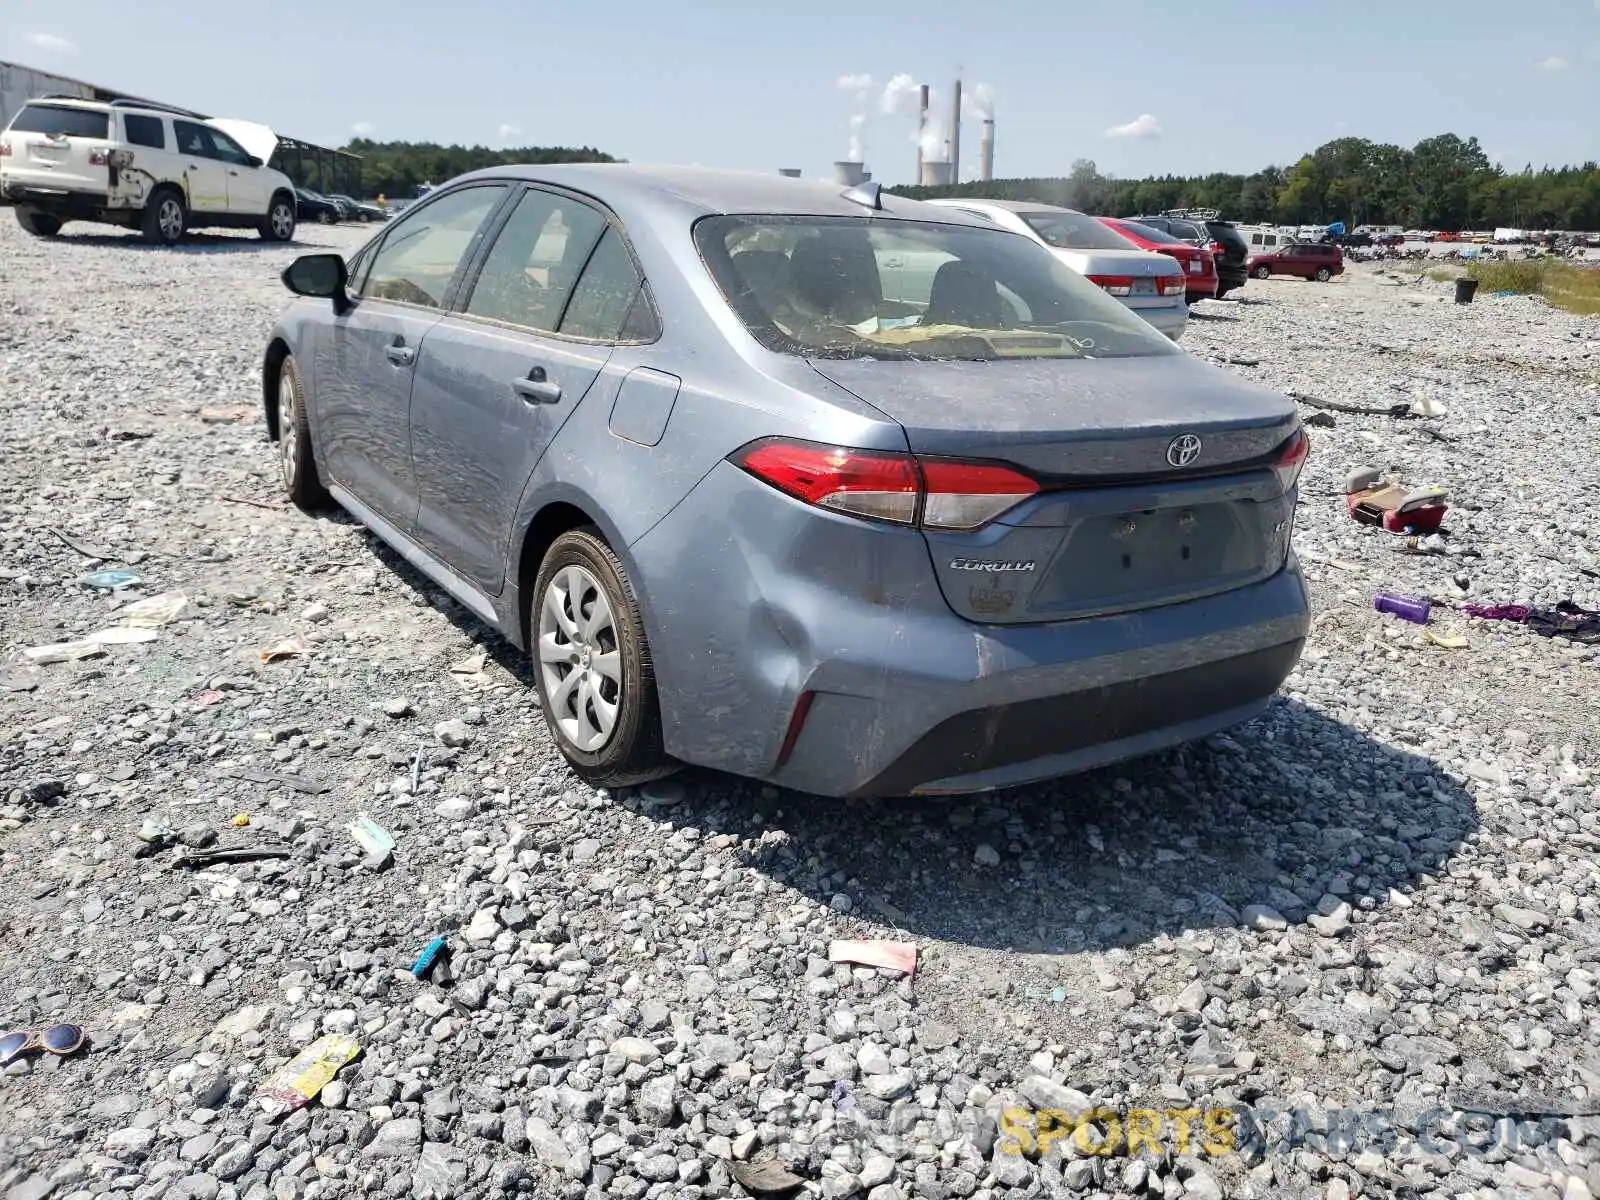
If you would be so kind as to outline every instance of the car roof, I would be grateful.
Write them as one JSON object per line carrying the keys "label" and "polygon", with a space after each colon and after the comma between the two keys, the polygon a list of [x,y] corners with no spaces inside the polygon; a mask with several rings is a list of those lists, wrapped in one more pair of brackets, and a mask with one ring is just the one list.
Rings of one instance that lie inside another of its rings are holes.
{"label": "car roof", "polygon": [[1079,210],[1041,202],[1025,201],[1015,201],[981,198],[943,198],[929,202],[944,206],[964,205],[970,207],[998,209],[1017,213],[1050,212],[1061,212],[1085,215]]}
{"label": "car roof", "polygon": [[698,167],[656,166],[626,163],[575,163],[569,164],[499,166],[476,171],[451,181],[506,179],[546,183],[590,194],[617,208],[691,210],[695,215],[742,214],[848,216],[937,221],[951,224],[982,225],[968,216],[885,191],[879,197],[884,208],[878,211],[844,197],[847,189],[838,183],[799,179],[760,172]]}
{"label": "car roof", "polygon": [[25,102],[24,107],[33,106],[68,107],[90,109],[100,109],[109,110],[111,106],[109,102],[75,97],[38,96],[31,98]]}

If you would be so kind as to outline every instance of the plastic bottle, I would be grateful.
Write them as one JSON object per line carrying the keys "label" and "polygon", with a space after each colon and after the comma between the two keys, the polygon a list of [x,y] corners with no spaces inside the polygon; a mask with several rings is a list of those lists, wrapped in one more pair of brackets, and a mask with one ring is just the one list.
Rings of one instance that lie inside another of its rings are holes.
{"label": "plastic bottle", "polygon": [[1431,608],[1431,601],[1384,593],[1379,593],[1374,599],[1374,606],[1377,611],[1387,613],[1416,624],[1427,624],[1430,618]]}

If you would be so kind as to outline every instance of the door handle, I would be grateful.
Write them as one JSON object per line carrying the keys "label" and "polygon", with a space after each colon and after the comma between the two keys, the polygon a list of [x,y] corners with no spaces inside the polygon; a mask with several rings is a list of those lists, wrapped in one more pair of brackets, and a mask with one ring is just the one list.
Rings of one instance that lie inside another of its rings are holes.
{"label": "door handle", "polygon": [[236,170],[229,169],[229,176],[237,176],[239,172]]}
{"label": "door handle", "polygon": [[393,363],[400,366],[407,366],[413,363],[417,352],[412,348],[398,341],[385,348],[386,357]]}
{"label": "door handle", "polygon": [[546,370],[542,367],[533,367],[526,377],[520,377],[512,380],[512,388],[529,403],[557,403],[561,399],[562,391],[559,384],[548,380]]}

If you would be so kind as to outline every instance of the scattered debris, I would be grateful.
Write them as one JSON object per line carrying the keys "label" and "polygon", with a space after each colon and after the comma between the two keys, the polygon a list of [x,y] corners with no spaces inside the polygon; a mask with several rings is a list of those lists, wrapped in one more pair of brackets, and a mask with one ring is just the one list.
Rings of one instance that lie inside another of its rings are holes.
{"label": "scattered debris", "polygon": [[193,869],[225,862],[248,862],[263,859],[284,858],[291,857],[292,851],[288,845],[264,843],[259,845],[205,848],[188,851],[173,860],[170,866]]}
{"label": "scattered debris", "polygon": [[338,1034],[327,1034],[311,1044],[265,1079],[255,1093],[255,1098],[262,1109],[275,1119],[303,1107],[316,1097],[344,1066],[353,1061],[361,1052],[361,1045],[352,1039]]}
{"label": "scattered debris", "polygon": [[1430,600],[1412,598],[1385,593],[1379,593],[1374,600],[1374,607],[1377,611],[1394,615],[1412,623],[1425,624],[1429,621],[1432,606]]}
{"label": "scattered debris", "polygon": [[292,638],[283,641],[270,649],[258,652],[261,663],[273,663],[306,655],[311,653],[310,647],[298,639]]}
{"label": "scattered debris", "polygon": [[426,978],[448,946],[448,936],[441,934],[433,939],[416,959],[411,968],[412,975],[419,980]]}
{"label": "scattered debris", "polygon": [[1431,629],[1424,629],[1423,636],[1429,642],[1444,649],[1463,649],[1469,646],[1468,640],[1464,635],[1452,633],[1438,633]]}
{"label": "scattered debris", "polygon": [[203,424],[220,424],[233,423],[248,419],[258,411],[254,406],[241,406],[204,406],[199,409],[197,415]]}
{"label": "scattered debris", "polygon": [[302,794],[317,795],[329,792],[333,786],[330,782],[311,776],[276,772],[254,767],[230,769],[219,773],[224,776],[263,785],[279,784]]}
{"label": "scattered debris", "polygon": [[232,819],[231,824],[235,827],[239,828],[248,827],[250,824],[250,817],[248,813],[238,813]]}
{"label": "scattered debris", "polygon": [[454,664],[450,669],[453,674],[468,675],[482,673],[487,661],[487,656],[485,652],[480,651],[470,655]]}
{"label": "scattered debris", "polygon": [[75,552],[87,558],[102,560],[110,560],[127,562],[127,558],[122,558],[114,548],[78,539],[57,528],[50,528],[46,530]]}
{"label": "scattered debris", "polygon": [[1389,532],[1413,535],[1426,535],[1438,532],[1447,508],[1445,489],[1435,486],[1412,489],[1382,481],[1382,471],[1375,467],[1364,467],[1351,472],[1345,479],[1346,506],[1349,514],[1357,523],[1381,527]]}
{"label": "scattered debris", "polygon": [[126,628],[153,629],[166,625],[175,619],[187,603],[187,597],[182,591],[173,591],[156,595],[131,603],[116,611],[116,626]]}
{"label": "scattered debris", "polygon": [[93,640],[78,640],[24,648],[23,653],[30,661],[42,665],[71,661],[100,656],[106,653],[104,645]]}
{"label": "scattered debris", "polygon": [[126,570],[108,569],[93,572],[82,577],[81,582],[93,588],[112,591],[136,585],[141,582],[141,577],[134,572]]}
{"label": "scattered debris", "polygon": [[899,971],[907,975],[915,975],[917,963],[917,949],[913,944],[879,939],[866,940],[835,940],[830,945],[828,957],[831,963],[850,963]]}
{"label": "scattered debris", "polygon": [[1305,427],[1336,428],[1336,420],[1330,412],[1319,411],[1311,414],[1302,420]]}
{"label": "scattered debris", "polygon": [[363,812],[356,820],[346,827],[352,837],[367,855],[367,865],[374,870],[381,870],[390,863],[396,843],[391,834]]}
{"label": "scattered debris", "polygon": [[252,498],[233,495],[221,495],[220,499],[225,502],[249,506],[269,511],[282,511],[282,504],[258,500]]}

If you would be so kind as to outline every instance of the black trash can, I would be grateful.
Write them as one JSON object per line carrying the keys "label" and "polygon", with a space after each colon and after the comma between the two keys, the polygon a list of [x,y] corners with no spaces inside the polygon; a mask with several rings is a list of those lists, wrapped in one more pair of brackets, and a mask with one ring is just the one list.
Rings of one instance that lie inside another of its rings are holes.
{"label": "black trash can", "polygon": [[1455,284],[1455,303],[1460,304],[1470,304],[1479,285],[1479,280],[1464,277],[1457,280]]}

